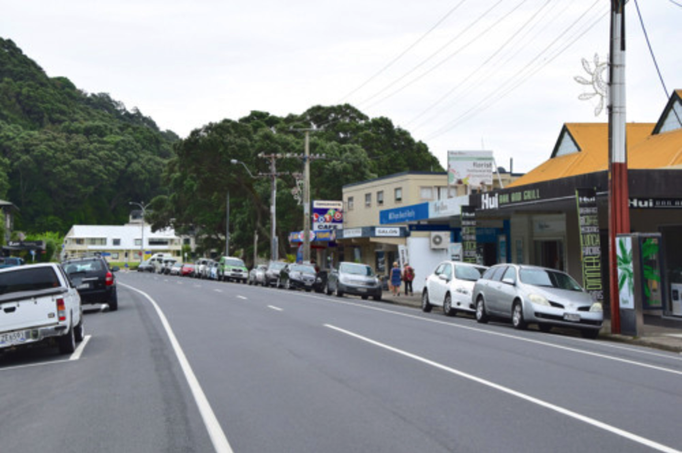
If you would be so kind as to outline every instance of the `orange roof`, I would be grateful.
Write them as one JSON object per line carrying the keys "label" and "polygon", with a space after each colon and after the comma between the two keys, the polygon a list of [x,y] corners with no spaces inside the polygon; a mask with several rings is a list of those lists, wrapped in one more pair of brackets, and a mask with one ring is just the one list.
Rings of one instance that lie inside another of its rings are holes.
{"label": "orange roof", "polygon": [[682,129],[676,129],[674,130],[649,136],[643,141],[637,144],[630,149],[628,155],[628,168],[641,169],[653,169],[671,167],[682,167]]}
{"label": "orange roof", "polygon": [[[580,151],[551,158],[507,186],[514,187],[573,176],[608,170],[608,123],[566,123],[562,132],[566,131],[574,140]],[[628,161],[634,149],[655,136],[650,136],[656,124],[642,123],[628,123],[626,129],[626,139],[628,151]],[[682,144],[682,140],[678,134],[678,145]],[[558,142],[553,155],[559,147]],[[566,135],[562,133],[559,140]],[[682,164],[682,158],[678,157]]]}

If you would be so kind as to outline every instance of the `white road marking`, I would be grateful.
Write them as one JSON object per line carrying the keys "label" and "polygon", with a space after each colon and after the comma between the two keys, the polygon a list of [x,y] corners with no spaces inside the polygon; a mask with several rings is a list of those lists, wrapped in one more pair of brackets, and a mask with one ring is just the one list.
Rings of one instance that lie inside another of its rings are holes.
{"label": "white road marking", "polygon": [[90,340],[91,339],[91,335],[86,335],[81,342],[74,352],[70,357],[69,360],[72,361],[80,359],[81,356],[85,348],[85,347]]}
{"label": "white road marking", "polygon": [[241,295],[237,295],[236,297],[241,299],[244,300],[248,300],[247,297]]}
{"label": "white road marking", "polygon": [[275,306],[269,305],[268,304],[268,308],[270,308],[277,311],[282,311],[284,310],[280,308]]}
{"label": "white road marking", "polygon": [[190,365],[165,315],[157,304],[149,295],[142,291],[128,285],[122,284],[126,287],[143,295],[153,306],[156,311],[167,334],[196,402],[201,415],[215,449],[216,453],[234,453],[211,407],[209,402]]}
{"label": "white road marking", "polygon": [[[418,320],[476,332],[534,344],[563,350],[619,362],[678,375],[682,375],[682,371],[657,366],[622,358],[584,350],[542,341],[484,329],[457,324],[450,322],[442,321],[390,310],[346,301],[342,301],[310,295],[301,294],[299,301],[303,298],[309,298],[353,306],[369,310],[372,310]],[[632,348],[627,348],[628,350],[639,353],[660,356],[667,358],[667,359],[680,360],[679,358],[671,355],[658,354]],[[593,344],[595,340],[590,340],[574,339],[570,337],[566,337],[566,339],[583,342],[587,344]],[[599,346],[610,347],[618,347],[604,342],[598,342]]]}
{"label": "white road marking", "polygon": [[220,289],[214,289],[215,293],[216,292],[222,293],[224,291]]}
{"label": "white road marking", "polygon": [[562,407],[514,390],[509,388],[441,364],[430,360],[370,339],[366,337],[351,332],[325,323],[324,326],[344,334],[425,364],[486,386],[508,394],[575,419],[656,450],[668,453],[682,453],[681,451],[635,434],[577,413]]}

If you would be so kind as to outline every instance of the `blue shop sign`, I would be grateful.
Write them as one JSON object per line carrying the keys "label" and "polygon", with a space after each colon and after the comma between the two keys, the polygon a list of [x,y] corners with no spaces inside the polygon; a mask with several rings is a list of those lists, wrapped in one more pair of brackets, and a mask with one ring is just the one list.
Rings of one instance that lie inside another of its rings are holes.
{"label": "blue shop sign", "polygon": [[380,224],[404,223],[412,221],[429,219],[429,204],[427,202],[399,208],[389,209],[380,211]]}

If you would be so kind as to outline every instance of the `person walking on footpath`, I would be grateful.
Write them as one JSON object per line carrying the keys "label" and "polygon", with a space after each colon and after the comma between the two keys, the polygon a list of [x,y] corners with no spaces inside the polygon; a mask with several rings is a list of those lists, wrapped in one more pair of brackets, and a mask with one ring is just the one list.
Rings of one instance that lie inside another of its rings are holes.
{"label": "person walking on footpath", "polygon": [[394,262],[390,274],[390,283],[392,294],[395,296],[399,296],[400,292],[401,281],[402,277],[400,269],[397,262]]}
{"label": "person walking on footpath", "polygon": [[412,283],[414,279],[415,275],[414,269],[406,262],[403,271],[403,280],[405,284],[405,289],[404,293],[407,297],[407,295],[413,295],[413,285]]}

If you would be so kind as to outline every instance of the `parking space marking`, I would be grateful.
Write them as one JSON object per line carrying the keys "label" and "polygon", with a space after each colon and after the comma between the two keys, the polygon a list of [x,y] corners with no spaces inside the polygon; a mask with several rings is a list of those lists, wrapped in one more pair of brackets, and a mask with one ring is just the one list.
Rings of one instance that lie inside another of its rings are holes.
{"label": "parking space marking", "polygon": [[277,311],[282,311],[284,310],[280,308],[275,306],[269,305],[268,304],[268,308],[270,308]]}
{"label": "parking space marking", "polygon": [[83,340],[70,357],[69,359],[70,361],[79,360],[85,348],[85,347],[90,340],[91,339],[91,335],[86,335],[83,339]]}
{"label": "parking space marking", "polygon": [[91,337],[91,335],[87,335],[80,344],[71,356],[67,359],[45,361],[45,362],[32,363],[23,365],[19,365],[7,367],[0,367],[0,371],[5,371],[42,366],[55,364],[66,363],[79,360],[85,348]]}
{"label": "parking space marking", "polygon": [[622,437],[650,448],[667,453],[682,453],[681,451],[597,420],[562,407],[531,396],[473,375],[444,365],[439,363],[371,339],[349,331],[334,326],[329,324],[324,324],[325,327],[354,338],[433,367],[494,389],[577,420]]}

